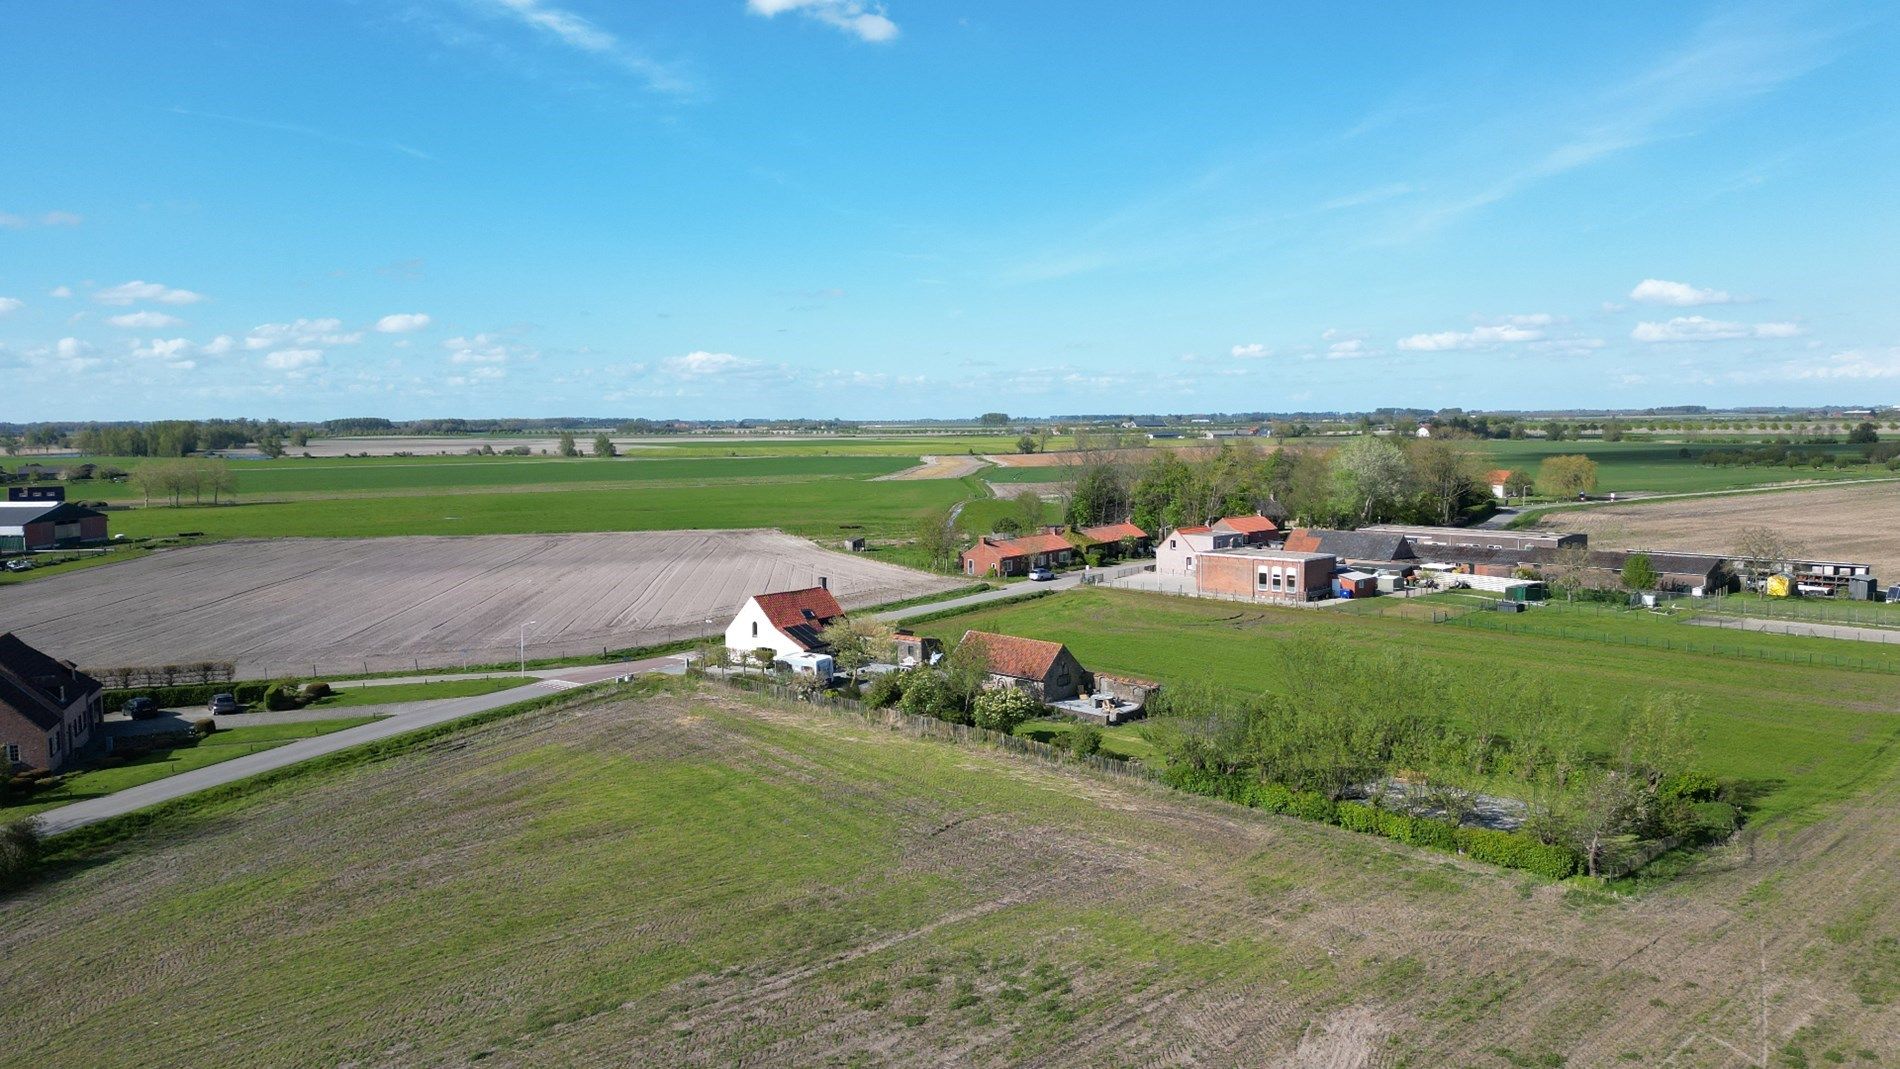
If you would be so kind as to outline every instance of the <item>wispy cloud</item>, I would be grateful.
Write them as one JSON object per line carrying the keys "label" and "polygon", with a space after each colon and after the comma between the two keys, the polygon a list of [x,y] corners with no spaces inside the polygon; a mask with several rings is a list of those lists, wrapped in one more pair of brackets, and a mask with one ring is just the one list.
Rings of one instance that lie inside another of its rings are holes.
{"label": "wispy cloud", "polygon": [[747,9],[756,14],[770,18],[782,13],[793,12],[830,26],[862,41],[873,43],[890,42],[900,35],[899,27],[885,14],[884,6],[863,3],[858,0],[747,0]]}
{"label": "wispy cloud", "polygon": [[183,325],[185,321],[177,317],[160,312],[145,310],[137,312],[111,316],[107,320],[111,325],[125,329],[152,330],[161,329]]}
{"label": "wispy cloud", "polygon": [[4,316],[24,307],[25,302],[19,298],[9,297],[0,297],[0,316]]}
{"label": "wispy cloud", "polygon": [[1629,299],[1642,303],[1669,305],[1683,307],[1731,303],[1734,299],[1728,292],[1716,289],[1697,287],[1686,283],[1654,279],[1645,279],[1631,290]]}
{"label": "wispy cloud", "polygon": [[150,301],[174,305],[192,304],[204,300],[203,294],[192,291],[170,287],[157,283],[135,280],[96,291],[92,296],[95,301],[102,304],[123,306],[143,301]]}
{"label": "wispy cloud", "polygon": [[1630,336],[1635,341],[1648,343],[1724,341],[1746,339],[1775,339],[1796,337],[1804,333],[1798,323],[1776,322],[1749,324],[1716,320],[1698,315],[1676,317],[1664,322],[1640,322],[1632,330]]}
{"label": "wispy cloud", "polygon": [[571,11],[537,0],[475,0],[485,9],[509,18],[533,31],[544,40],[589,55],[638,77],[650,90],[676,96],[690,96],[700,91],[696,81],[687,75],[678,64],[661,61],[614,33]]}
{"label": "wispy cloud", "polygon": [[306,125],[192,110],[180,107],[165,109],[175,115],[296,135],[329,143],[353,147],[391,151],[420,160],[435,161],[436,157],[424,151],[392,139],[367,139],[341,135]]}
{"label": "wispy cloud", "polygon": [[35,216],[27,216],[4,211],[0,211],[0,229],[19,230],[34,226],[47,227],[77,227],[83,220],[83,216],[67,211],[55,210],[41,213]]}
{"label": "wispy cloud", "polygon": [[380,333],[407,333],[426,328],[432,321],[432,317],[425,313],[399,313],[382,316],[376,323],[375,328]]}

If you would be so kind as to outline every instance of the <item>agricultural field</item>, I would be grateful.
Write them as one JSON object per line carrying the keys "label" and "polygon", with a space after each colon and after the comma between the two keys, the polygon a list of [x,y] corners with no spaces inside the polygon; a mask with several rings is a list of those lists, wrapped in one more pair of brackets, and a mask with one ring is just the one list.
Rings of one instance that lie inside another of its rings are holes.
{"label": "agricultural field", "polygon": [[[1012,450],[1018,434],[959,434],[794,436],[766,435],[679,435],[651,436],[609,435],[619,451],[653,457],[802,456],[842,455],[916,457],[926,454],[983,453]],[[486,444],[500,450],[524,445],[537,455],[557,453],[558,435],[537,433],[517,435],[421,436],[392,435],[312,439],[308,446],[291,448],[292,455],[310,454],[314,459],[352,455],[389,456],[399,452],[423,455],[457,455]],[[595,432],[576,432],[576,445],[584,451],[590,449]],[[1052,438],[1050,448],[1058,448],[1071,441],[1065,437]]]}
{"label": "agricultural field", "polygon": [[782,1066],[1423,1066],[1880,1064],[1900,1047],[1900,968],[1891,816],[1900,786],[1884,779],[1832,821],[1733,847],[1697,881],[1632,900],[1537,881],[1388,842],[968,747],[909,738],[840,714],[717,693],[626,688],[474,728],[391,756],[284,778],[248,796],[205,801],[105,845],[0,903],[0,990],[12,1031],[0,1065],[191,1066],[212,1064]]}
{"label": "agricultural field", "polygon": [[[1521,470],[1534,475],[1542,461],[1550,456],[1586,455],[1598,463],[1598,492],[1691,493],[1794,483],[1837,482],[1892,475],[1884,470],[1793,469],[1768,466],[1710,466],[1680,455],[1685,446],[1676,443],[1518,440],[1492,439],[1472,442],[1495,458],[1497,467]],[[1803,447],[1811,451],[1831,451],[1844,456],[1860,457],[1860,447]],[[1691,451],[1696,457],[1711,447],[1698,444]]]}
{"label": "agricultural field", "polygon": [[1900,583],[1900,481],[1857,485],[1548,511],[1537,518],[1537,529],[1587,532],[1593,546],[1608,548],[1667,548],[1718,553],[1734,551],[1737,531],[1747,527],[1767,527],[1798,543],[1811,558],[1870,563],[1883,581]]}
{"label": "agricultural field", "polygon": [[564,656],[654,644],[716,631],[752,593],[816,585],[822,575],[847,606],[883,603],[954,587],[960,582],[825,549],[773,530],[473,537],[243,541],[169,549],[138,560],[23,585],[7,592],[7,626],[35,645],[92,668],[226,660],[236,663],[239,677],[309,676],[512,661],[525,623],[528,656]]}
{"label": "agricultural field", "polygon": [[[1400,650],[1438,664],[1485,673],[1511,668],[1585,704],[1584,741],[1608,749],[1642,701],[1662,690],[1690,696],[1698,768],[1748,785],[1750,819],[1758,825],[1809,821],[1894,771],[1900,725],[1900,674],[1819,665],[1750,662],[1806,649],[1823,658],[1900,660],[1900,651],[1864,643],[1711,630],[1689,626],[1686,618],[1657,622],[1638,612],[1626,620],[1578,613],[1545,621],[1535,612],[1494,627],[1436,624],[1416,617],[1333,610],[1294,610],[1088,587],[1055,597],[985,609],[921,625],[918,631],[952,642],[972,628],[1064,642],[1089,669],[1133,674],[1163,682],[1198,679],[1240,692],[1269,693],[1277,684],[1269,651],[1293,636],[1317,636],[1352,647]],[[1417,609],[1408,602],[1375,598],[1365,609]],[[1662,634],[1675,636],[1674,649],[1663,645]]]}

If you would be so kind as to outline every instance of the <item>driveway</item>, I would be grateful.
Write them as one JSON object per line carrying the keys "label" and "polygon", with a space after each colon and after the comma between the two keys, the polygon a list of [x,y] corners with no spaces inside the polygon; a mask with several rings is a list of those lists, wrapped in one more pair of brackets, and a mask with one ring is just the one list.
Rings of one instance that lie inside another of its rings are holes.
{"label": "driveway", "polygon": [[[352,747],[444,723],[500,707],[627,674],[651,672],[682,673],[684,666],[680,658],[670,656],[569,670],[556,677],[525,682],[523,686],[479,696],[377,706],[363,706],[330,715],[380,715],[379,721],[290,743],[55,809],[38,817],[44,834],[54,835],[201,791]],[[262,723],[251,714],[243,714],[235,723]]]}

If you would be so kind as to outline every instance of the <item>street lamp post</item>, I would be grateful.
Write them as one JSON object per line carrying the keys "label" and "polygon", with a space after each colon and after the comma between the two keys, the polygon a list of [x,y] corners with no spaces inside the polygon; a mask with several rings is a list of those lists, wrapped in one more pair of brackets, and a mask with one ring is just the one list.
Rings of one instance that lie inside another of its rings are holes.
{"label": "street lamp post", "polygon": [[522,623],[519,629],[518,653],[519,657],[519,674],[525,677],[525,633],[526,627],[534,625],[538,622],[530,620]]}

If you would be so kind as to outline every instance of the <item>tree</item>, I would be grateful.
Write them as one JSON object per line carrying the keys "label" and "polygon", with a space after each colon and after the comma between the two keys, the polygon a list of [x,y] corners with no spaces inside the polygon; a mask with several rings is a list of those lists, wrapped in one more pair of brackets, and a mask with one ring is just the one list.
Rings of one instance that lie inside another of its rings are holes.
{"label": "tree", "polygon": [[1506,497],[1515,496],[1521,501],[1529,496],[1534,487],[1535,481],[1532,476],[1521,470],[1511,470],[1507,475],[1504,484]]}
{"label": "tree", "polygon": [[1030,434],[1025,433],[1018,439],[1016,446],[1019,453],[1024,454],[1030,454],[1035,452],[1037,447],[1037,439]]}
{"label": "tree", "polygon": [[21,448],[22,442],[19,436],[9,433],[0,435],[0,449],[4,449],[7,455],[16,456]]}
{"label": "tree", "polygon": [[945,507],[930,512],[919,523],[915,544],[922,557],[930,568],[940,571],[948,570],[956,562],[961,543],[954,526],[951,508]]}
{"label": "tree", "polygon": [[1648,555],[1641,553],[1633,553],[1626,560],[1620,577],[1625,588],[1634,591],[1654,590],[1659,586],[1661,578]]}
{"label": "tree", "polygon": [[875,663],[894,663],[896,659],[894,631],[890,625],[869,617],[847,616],[824,628],[819,635],[820,640],[828,646],[837,668],[856,682],[860,671],[867,665]]}
{"label": "tree", "polygon": [[1737,532],[1734,553],[1739,558],[1761,562],[1770,572],[1781,572],[1787,570],[1789,564],[1806,552],[1800,545],[1771,528],[1760,526],[1745,527]]}
{"label": "tree", "polygon": [[258,449],[267,457],[271,459],[277,459],[283,456],[286,450],[284,440],[280,437],[273,435],[263,435],[257,441]]}
{"label": "tree", "polygon": [[1540,464],[1538,481],[1552,496],[1569,497],[1588,493],[1596,488],[1598,465],[1586,455],[1550,456]]}
{"label": "tree", "polygon": [[1363,523],[1376,522],[1385,518],[1395,507],[1404,491],[1408,474],[1408,468],[1403,450],[1389,438],[1357,437],[1335,451],[1333,468],[1342,510],[1355,515]]}
{"label": "tree", "polygon": [[1574,545],[1558,549],[1548,570],[1552,584],[1569,595],[1581,590],[1594,589],[1601,584],[1600,574],[1593,564],[1591,551],[1585,545]]}
{"label": "tree", "polygon": [[1450,526],[1475,496],[1482,478],[1478,455],[1447,441],[1438,439],[1419,439],[1409,443],[1406,450],[1411,469],[1411,477],[1436,524]]}
{"label": "tree", "polygon": [[1603,442],[1619,442],[1623,440],[1624,430],[1620,421],[1612,419],[1605,422],[1601,432]]}
{"label": "tree", "polygon": [[560,456],[572,458],[581,455],[576,443],[575,435],[569,431],[562,431],[558,437],[557,451]]}
{"label": "tree", "polygon": [[1015,686],[999,686],[985,689],[976,695],[972,703],[972,717],[976,726],[1006,734],[1013,733],[1017,726],[1042,714],[1045,707],[1028,692]]}
{"label": "tree", "polygon": [[607,434],[601,433],[596,436],[593,443],[592,452],[596,458],[611,458],[617,456],[617,449]]}
{"label": "tree", "polygon": [[1023,490],[1014,496],[1010,501],[1012,512],[1018,522],[1019,529],[1026,533],[1033,533],[1042,525],[1045,509],[1045,505],[1041,497],[1034,490]]}
{"label": "tree", "polygon": [[762,671],[770,672],[776,660],[776,652],[770,647],[758,647],[751,651],[751,659],[758,664]]}
{"label": "tree", "polygon": [[1081,527],[1116,522],[1127,515],[1129,505],[1127,489],[1117,468],[1108,463],[1088,462],[1083,465],[1073,478],[1066,518],[1072,526]]}
{"label": "tree", "polygon": [[1847,435],[1846,440],[1847,444],[1872,444],[1879,441],[1878,429],[1874,423],[1863,421],[1853,428]]}
{"label": "tree", "polygon": [[310,434],[305,430],[299,429],[292,432],[289,437],[290,444],[294,447],[299,448],[303,448],[308,446],[310,439]]}
{"label": "tree", "polygon": [[1009,418],[1007,414],[1000,412],[989,412],[981,415],[978,421],[981,426],[988,427],[1003,427],[1009,425]]}

